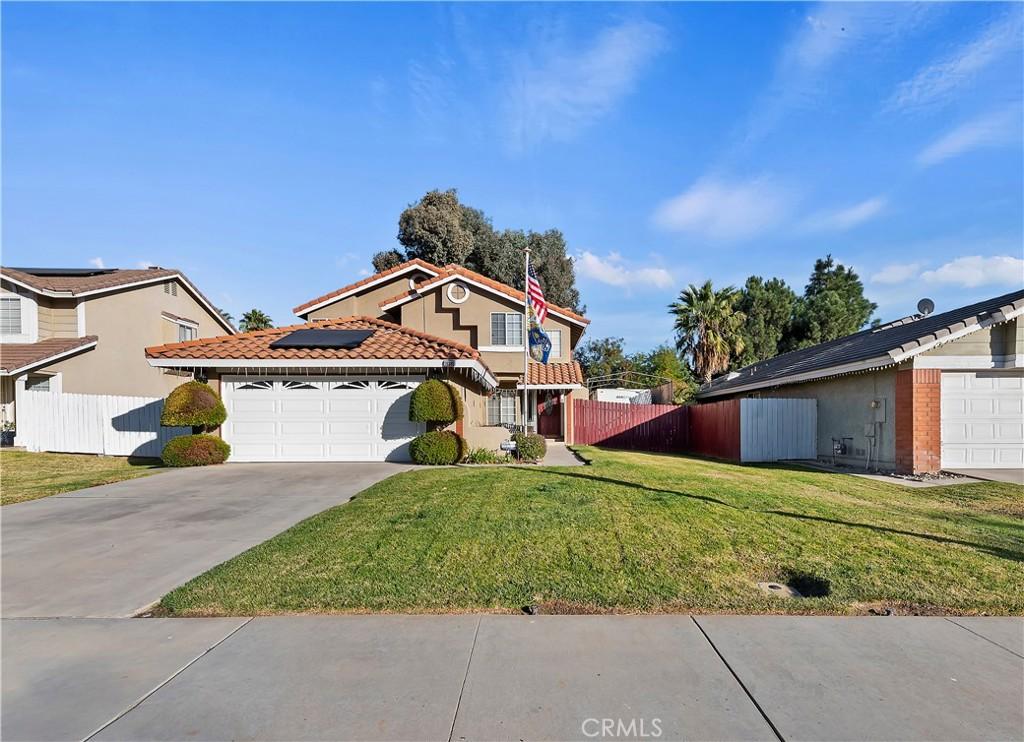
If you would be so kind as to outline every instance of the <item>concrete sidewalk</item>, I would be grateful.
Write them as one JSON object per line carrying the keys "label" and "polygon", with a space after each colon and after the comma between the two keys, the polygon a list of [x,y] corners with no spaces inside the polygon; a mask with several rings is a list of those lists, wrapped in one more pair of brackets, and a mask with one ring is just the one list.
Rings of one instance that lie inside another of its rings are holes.
{"label": "concrete sidewalk", "polygon": [[4,740],[94,739],[103,740],[330,740],[653,739],[916,740],[1021,739],[1024,735],[1024,620],[1016,618],[851,618],[746,616],[320,616],[243,619],[4,619],[1,735]]}

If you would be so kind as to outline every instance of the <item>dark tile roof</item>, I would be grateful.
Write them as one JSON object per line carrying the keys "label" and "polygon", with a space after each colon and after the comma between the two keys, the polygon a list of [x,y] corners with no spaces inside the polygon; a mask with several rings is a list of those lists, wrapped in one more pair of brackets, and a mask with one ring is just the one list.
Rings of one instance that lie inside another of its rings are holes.
{"label": "dark tile roof", "polygon": [[14,370],[39,365],[56,356],[88,345],[97,342],[98,336],[85,336],[74,338],[49,338],[33,343],[0,343],[0,372],[7,374]]}
{"label": "dark tile roof", "polygon": [[[1007,313],[1024,309],[1024,289],[945,312],[924,316],[916,315],[811,347],[783,354],[741,369],[734,375],[722,375],[697,392],[699,397],[715,396],[755,385],[760,387],[781,385],[842,373],[842,367],[876,360],[878,364],[868,364],[869,367],[883,367],[896,363],[923,346],[969,327],[992,319],[999,321]],[[788,379],[794,376],[802,377],[795,380]]]}
{"label": "dark tile roof", "polygon": [[112,288],[158,278],[181,275],[179,270],[166,268],[128,269],[99,269],[85,274],[69,271],[67,275],[54,274],[53,269],[47,269],[39,275],[28,272],[33,269],[25,269],[2,267],[0,273],[39,291],[58,292],[65,292],[73,296],[79,294],[100,289]]}

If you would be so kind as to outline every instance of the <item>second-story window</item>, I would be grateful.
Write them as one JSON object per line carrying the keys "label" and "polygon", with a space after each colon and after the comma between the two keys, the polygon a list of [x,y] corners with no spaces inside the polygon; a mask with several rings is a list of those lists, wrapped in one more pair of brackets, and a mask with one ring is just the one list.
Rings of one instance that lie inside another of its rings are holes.
{"label": "second-story window", "polygon": [[557,359],[562,358],[562,334],[561,330],[546,330],[552,346],[549,359]]}
{"label": "second-story window", "polygon": [[491,313],[491,344],[497,346],[523,346],[523,336],[522,315],[517,313]]}
{"label": "second-story window", "polygon": [[0,335],[18,335],[22,334],[21,300],[17,297],[0,297]]}
{"label": "second-story window", "polygon": [[182,342],[196,339],[197,335],[197,329],[191,326],[178,324],[178,341]]}

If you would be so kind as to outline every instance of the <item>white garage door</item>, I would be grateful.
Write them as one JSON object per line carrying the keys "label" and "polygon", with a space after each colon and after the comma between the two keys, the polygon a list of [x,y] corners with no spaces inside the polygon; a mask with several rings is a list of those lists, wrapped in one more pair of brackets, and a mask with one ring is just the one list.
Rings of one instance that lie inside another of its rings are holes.
{"label": "white garage door", "polygon": [[228,417],[223,429],[224,439],[232,446],[230,461],[408,461],[408,443],[423,431],[423,425],[408,420],[410,395],[421,379],[364,377],[304,378],[300,377],[250,378],[226,377],[222,386]]}
{"label": "white garage door", "polygon": [[954,372],[942,372],[941,426],[942,444],[942,467],[947,468],[1014,468],[1024,466],[1024,370],[1002,371]]}

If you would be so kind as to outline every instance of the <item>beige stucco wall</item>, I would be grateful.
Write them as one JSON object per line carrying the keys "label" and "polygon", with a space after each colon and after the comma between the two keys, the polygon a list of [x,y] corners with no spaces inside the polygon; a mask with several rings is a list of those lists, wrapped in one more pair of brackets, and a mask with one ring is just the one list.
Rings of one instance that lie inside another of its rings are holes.
{"label": "beige stucco wall", "polygon": [[[409,290],[410,286],[409,278],[411,274],[403,274],[383,283],[365,289],[361,292],[323,307],[307,315],[309,320],[338,318],[358,315],[382,318],[387,318],[386,314],[379,308],[379,302],[392,298]],[[426,274],[417,274],[424,278]]]}
{"label": "beige stucco wall", "polygon": [[[418,299],[401,306],[401,324],[425,332],[458,341],[476,348],[492,345],[490,334],[490,315],[495,312],[522,312],[522,307],[513,300],[486,293],[472,286],[470,297],[460,304],[452,302],[447,296],[446,285]],[[480,350],[482,359],[504,386],[522,376],[524,359],[522,351],[510,352]],[[566,362],[572,359],[573,338],[579,338],[579,333],[573,333],[568,323],[549,315],[543,327],[548,330],[560,330],[562,334],[562,355],[555,361]]]}
{"label": "beige stucco wall", "polygon": [[825,380],[792,385],[740,396],[771,398],[811,398],[817,400],[817,451],[819,458],[832,460],[832,438],[852,438],[848,443],[849,456],[836,458],[838,462],[854,466],[865,464],[868,445],[864,427],[874,420],[874,411],[871,407],[872,400],[878,400],[885,404],[885,421],[876,426],[876,448],[872,456],[874,461],[876,454],[878,468],[890,469],[895,467],[895,403],[896,367],[874,372],[850,375]]}
{"label": "beige stucco wall", "polygon": [[225,335],[225,330],[179,282],[177,296],[164,293],[163,282],[146,286],[87,298],[85,305],[85,334],[99,336],[97,348],[40,370],[62,373],[62,391],[69,393],[103,394],[137,396],[165,396],[170,390],[189,379],[190,375],[176,375],[150,366],[145,358],[144,347],[178,341],[177,325],[161,316],[164,311],[199,323],[198,337]]}
{"label": "beige stucco wall", "polygon": [[948,342],[920,355],[922,356],[969,356],[973,357],[994,356],[1000,359],[1024,352],[1024,322],[1016,319],[998,325],[978,330],[962,338]]}

